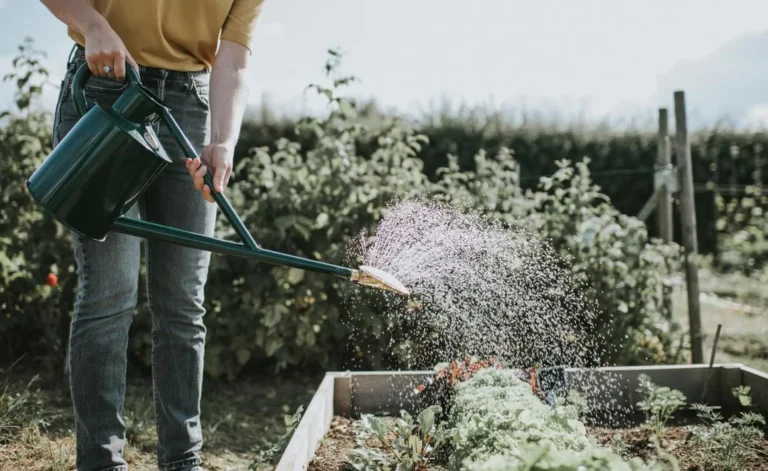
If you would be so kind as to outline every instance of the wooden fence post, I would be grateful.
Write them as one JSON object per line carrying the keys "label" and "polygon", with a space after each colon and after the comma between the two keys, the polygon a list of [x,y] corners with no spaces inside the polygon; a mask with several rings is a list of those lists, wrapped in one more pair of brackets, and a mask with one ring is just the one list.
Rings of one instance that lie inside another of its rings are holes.
{"label": "wooden fence post", "polygon": [[698,266],[697,260],[698,252],[696,219],[690,144],[687,129],[685,102],[685,96],[683,91],[674,91],[674,100],[676,127],[676,135],[677,165],[680,170],[681,188],[681,223],[685,257],[689,323],[692,358],[694,364],[703,363],[703,355],[701,327],[699,289]]}
{"label": "wooden fence post", "polygon": [[[666,185],[660,187],[660,193],[658,201],[658,216],[659,234],[661,239],[668,243],[673,240],[673,219],[672,196]],[[657,155],[657,164],[660,169],[671,169],[671,155],[669,138],[668,133],[668,111],[664,108],[659,109]]]}
{"label": "wooden fence post", "polygon": [[[672,198],[672,190],[665,184],[659,188],[659,194],[657,212],[659,232],[659,236],[664,242],[671,243],[674,239],[674,230]],[[668,134],[668,110],[661,107],[658,111],[657,173],[657,175],[659,170],[666,172],[672,170],[671,159],[670,138]],[[664,287],[663,304],[666,312],[671,314],[673,308],[671,290]]]}

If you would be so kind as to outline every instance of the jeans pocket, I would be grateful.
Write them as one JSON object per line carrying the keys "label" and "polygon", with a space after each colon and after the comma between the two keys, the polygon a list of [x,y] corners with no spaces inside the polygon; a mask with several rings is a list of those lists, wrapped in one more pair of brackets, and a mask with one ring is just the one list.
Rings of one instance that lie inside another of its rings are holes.
{"label": "jeans pocket", "polygon": [[191,75],[192,89],[193,87],[194,94],[200,104],[206,108],[209,106],[209,96],[210,74],[206,72],[201,73],[196,73]]}
{"label": "jeans pocket", "polygon": [[52,147],[56,147],[61,139],[60,132],[60,128],[62,117],[62,108],[65,103],[71,96],[71,86],[74,73],[69,68],[61,82],[58,97],[56,104],[54,113],[52,143]]}
{"label": "jeans pocket", "polygon": [[115,79],[99,76],[91,75],[85,84],[84,88],[86,92],[111,93],[120,93],[126,89],[128,85],[127,79],[122,81]]}

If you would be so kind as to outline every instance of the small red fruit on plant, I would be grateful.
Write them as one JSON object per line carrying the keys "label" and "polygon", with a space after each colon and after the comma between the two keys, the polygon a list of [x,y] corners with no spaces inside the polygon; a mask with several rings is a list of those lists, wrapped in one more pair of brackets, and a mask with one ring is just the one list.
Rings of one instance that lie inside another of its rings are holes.
{"label": "small red fruit on plant", "polygon": [[46,284],[49,286],[53,287],[57,287],[58,285],[58,279],[56,275],[50,272],[46,278]]}

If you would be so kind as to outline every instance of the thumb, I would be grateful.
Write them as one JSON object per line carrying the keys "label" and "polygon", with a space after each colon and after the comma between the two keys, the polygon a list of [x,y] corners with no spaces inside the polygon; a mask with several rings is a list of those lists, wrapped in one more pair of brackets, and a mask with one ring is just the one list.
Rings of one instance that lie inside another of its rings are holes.
{"label": "thumb", "polygon": [[133,67],[137,74],[140,74],[139,66],[138,65],[131,55],[131,54],[126,51],[126,61],[131,65],[129,66]]}
{"label": "thumb", "polygon": [[224,182],[226,177],[225,172],[224,166],[216,166],[215,172],[213,180],[214,184],[214,188],[217,192],[221,193],[224,186]]}

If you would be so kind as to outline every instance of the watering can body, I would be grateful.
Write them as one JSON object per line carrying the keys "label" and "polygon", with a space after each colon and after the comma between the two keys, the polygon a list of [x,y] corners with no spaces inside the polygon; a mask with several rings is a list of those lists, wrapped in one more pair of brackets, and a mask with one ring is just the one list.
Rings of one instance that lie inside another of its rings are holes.
{"label": "watering can body", "polygon": [[[90,69],[84,64],[75,74],[72,84],[72,96],[80,119],[29,178],[26,183],[29,192],[45,211],[74,232],[94,240],[104,241],[110,232],[119,232],[137,237],[160,240],[203,250],[252,258],[268,263],[293,267],[346,278],[361,284],[406,294],[408,290],[389,275],[369,267],[357,270],[264,249],[258,245],[223,194],[212,190],[213,198],[243,243],[236,243],[150,222],[129,218],[124,215],[172,161],[160,142],[155,130],[161,124],[166,126],[187,157],[198,158],[197,152],[179,127],[167,106],[142,84],[135,69],[126,64],[129,85],[110,108],[97,104],[87,107],[83,86],[90,76]],[[204,182],[213,190],[213,183],[210,173],[205,173]]]}
{"label": "watering can body", "polygon": [[95,240],[104,241],[114,222],[128,211],[142,193],[171,161],[159,142],[151,125],[131,122],[113,109],[101,107],[98,103],[83,116],[27,181],[27,186],[30,193],[51,215],[75,232]]}

